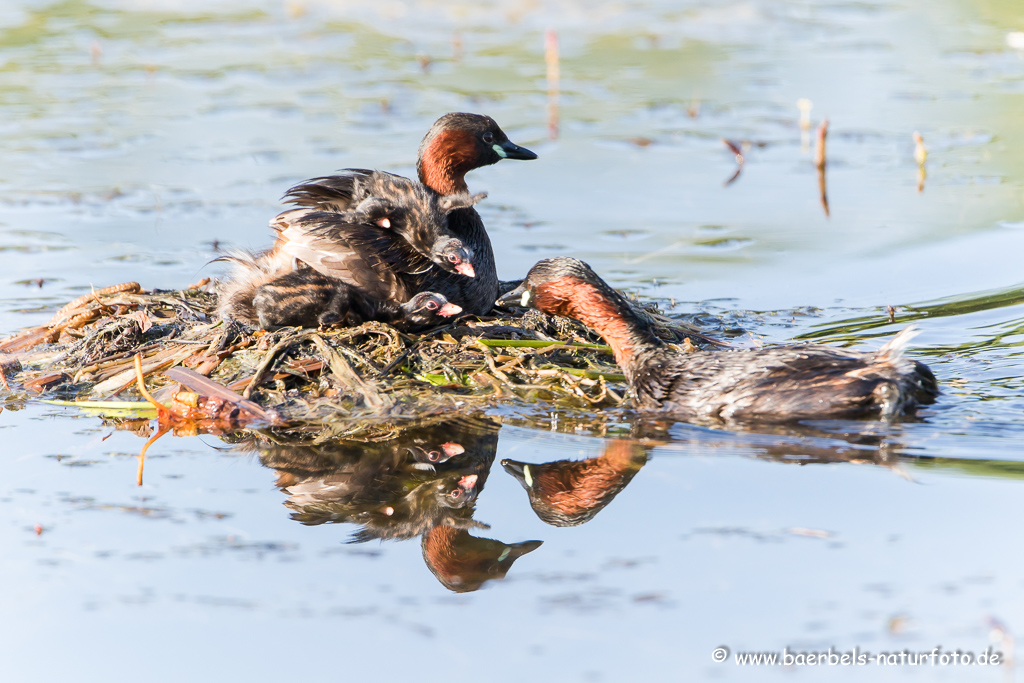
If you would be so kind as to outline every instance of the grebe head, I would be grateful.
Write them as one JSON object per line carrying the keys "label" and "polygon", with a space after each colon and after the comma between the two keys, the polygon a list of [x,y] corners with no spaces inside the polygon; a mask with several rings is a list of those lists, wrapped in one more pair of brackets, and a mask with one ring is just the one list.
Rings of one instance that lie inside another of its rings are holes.
{"label": "grebe head", "polygon": [[473,265],[474,250],[452,234],[448,228],[448,216],[452,211],[470,207],[487,197],[487,193],[472,194],[464,192],[441,196],[417,183],[406,180],[406,184],[380,183],[370,189],[377,193],[361,201],[354,211],[354,220],[361,223],[372,224],[400,235],[441,269],[468,277],[475,277],[475,269]]}
{"label": "grebe head", "polygon": [[441,464],[456,456],[465,453],[464,447],[457,443],[453,442],[446,442],[432,448],[416,445],[406,449],[418,463],[426,465],[434,465]]}
{"label": "grebe head", "polygon": [[475,277],[475,270],[472,262],[474,253],[472,249],[468,247],[458,238],[440,238],[432,249],[431,259],[445,270],[463,275],[467,277]]}
{"label": "grebe head", "polygon": [[497,300],[496,306],[512,306],[533,307],[552,315],[570,315],[568,310],[579,296],[598,290],[609,290],[607,284],[597,276],[588,264],[575,258],[557,257],[542,260],[533,266],[525,279],[520,285]]}
{"label": "grebe head", "polygon": [[495,121],[488,116],[468,113],[449,113],[437,119],[420,144],[417,166],[420,181],[443,195],[465,190],[464,175],[471,170],[496,163],[503,159],[531,160],[538,158],[535,153],[511,142]]}
{"label": "grebe head", "polygon": [[446,297],[438,293],[430,292],[421,292],[401,306],[405,313],[406,321],[418,326],[424,326],[435,325],[462,312],[462,307],[448,301]]}

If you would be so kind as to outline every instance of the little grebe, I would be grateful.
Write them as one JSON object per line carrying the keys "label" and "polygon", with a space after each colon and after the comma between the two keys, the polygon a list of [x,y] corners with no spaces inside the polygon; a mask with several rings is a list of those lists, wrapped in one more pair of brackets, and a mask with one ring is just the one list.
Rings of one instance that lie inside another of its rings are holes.
{"label": "little grebe", "polygon": [[[417,170],[420,182],[442,196],[467,192],[465,176],[469,171],[507,159],[531,160],[537,158],[536,154],[511,142],[495,121],[488,116],[466,113],[449,113],[438,119],[425,136],[419,148]],[[472,256],[472,271],[475,276],[469,279],[459,276],[469,274],[464,270],[452,273],[450,269],[434,270],[423,273],[415,287],[420,291],[437,291],[470,313],[480,315],[488,313],[500,291],[492,246],[479,214],[470,206],[451,213],[447,223],[451,234],[460,240],[465,254],[446,252],[444,258]],[[363,169],[346,169],[338,175],[313,179],[291,189],[287,195],[289,201],[297,206],[326,211],[348,210],[368,196],[359,189],[361,181],[376,172]]]}
{"label": "little grebe", "polygon": [[625,298],[597,276],[587,264],[572,258],[549,258],[534,265],[523,284],[497,301],[498,305],[517,304],[534,307],[546,313],[574,318],[595,330],[608,342],[628,381],[638,407],[644,410],[661,410],[691,420],[753,421],[783,422],[806,419],[845,418],[879,415],[884,418],[913,413],[919,404],[931,403],[938,393],[935,377],[927,366],[904,356],[904,350],[913,334],[913,328],[904,329],[877,352],[861,352],[810,344],[798,344],[768,348],[707,353],[680,353],[666,344],[634,313]]}

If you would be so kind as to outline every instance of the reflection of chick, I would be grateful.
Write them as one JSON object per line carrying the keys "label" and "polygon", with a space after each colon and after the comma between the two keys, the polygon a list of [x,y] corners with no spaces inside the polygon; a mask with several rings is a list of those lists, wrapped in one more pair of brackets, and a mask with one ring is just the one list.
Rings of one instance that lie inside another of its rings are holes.
{"label": "reflection of chick", "polygon": [[455,592],[471,592],[479,589],[486,581],[503,578],[518,558],[540,547],[542,541],[528,541],[510,544],[491,539],[474,537],[468,531],[445,525],[440,525],[430,529],[423,535],[421,545],[425,562],[437,579],[447,588]]}
{"label": "reflection of chick", "polygon": [[417,477],[399,476],[392,480],[380,483],[392,490],[381,488],[384,500],[373,503],[359,498],[362,491],[354,490],[344,473],[299,482],[283,489],[290,496],[284,504],[294,512],[292,518],[308,525],[342,522],[353,522],[362,524],[364,528],[354,534],[352,541],[359,542],[377,538],[409,538],[434,524],[442,523],[453,515],[463,517],[454,512],[471,505],[477,498],[478,475],[451,474],[423,480]]}
{"label": "reflection of chick", "polygon": [[412,538],[441,523],[466,528],[481,525],[472,520],[474,503],[485,482],[497,445],[497,433],[492,424],[469,420],[445,420],[397,430],[393,437],[382,441],[339,440],[315,446],[279,444],[260,446],[262,464],[278,472],[277,484],[289,497],[285,504],[293,511],[292,518],[308,525],[345,522],[363,525],[352,540]]}
{"label": "reflection of chick", "polygon": [[503,467],[519,481],[527,491],[531,505],[539,518],[550,525],[563,527],[580,525],[590,520],[624,488],[646,462],[647,456],[643,449],[633,441],[618,440],[610,442],[600,457],[579,461],[564,460],[540,464],[528,464],[506,459],[502,461]]}

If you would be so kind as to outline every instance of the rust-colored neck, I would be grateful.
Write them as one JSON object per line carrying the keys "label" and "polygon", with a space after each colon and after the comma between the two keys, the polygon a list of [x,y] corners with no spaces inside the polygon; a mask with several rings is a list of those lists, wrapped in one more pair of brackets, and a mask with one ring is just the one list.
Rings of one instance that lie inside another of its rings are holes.
{"label": "rust-colored neck", "polygon": [[450,526],[442,524],[432,528],[424,535],[423,544],[423,553],[430,558],[431,564],[437,567],[446,567],[455,554],[454,545],[456,530]]}
{"label": "rust-colored neck", "polygon": [[478,157],[475,140],[470,132],[456,130],[445,130],[436,135],[421,149],[417,167],[420,181],[443,196],[468,191],[464,174],[477,167]]}
{"label": "rust-colored neck", "polygon": [[647,457],[644,451],[636,442],[623,439],[619,439],[609,442],[599,458],[606,468],[619,472],[632,469],[638,470],[646,463]]}
{"label": "rust-colored neck", "polygon": [[629,373],[639,347],[653,342],[653,336],[630,309],[628,303],[615,293],[571,277],[564,277],[546,283],[535,290],[535,306],[544,312],[574,318],[597,332],[611,347],[617,364]]}

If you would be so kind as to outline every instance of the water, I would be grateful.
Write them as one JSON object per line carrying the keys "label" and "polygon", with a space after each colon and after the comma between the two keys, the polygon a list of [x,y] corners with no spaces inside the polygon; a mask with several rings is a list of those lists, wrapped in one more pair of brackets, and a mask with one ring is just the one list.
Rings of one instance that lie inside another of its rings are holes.
{"label": "water", "polygon": [[[1010,1],[866,2],[436,3],[71,1],[20,1],[0,7],[0,332],[45,322],[57,307],[91,287],[136,279],[146,287],[181,287],[215,272],[215,248],[262,246],[279,196],[294,181],[353,165],[410,173],[418,140],[440,112],[486,112],[541,159],[476,170],[469,186],[491,194],[481,207],[504,277],[520,277],[538,258],[565,253],[583,258],[616,285],[658,298],[713,330],[739,329],[770,343],[802,338],[874,348],[911,320],[922,327],[913,353],[932,365],[945,393],[919,420],[900,423],[828,422],[761,434],[645,422],[625,411],[586,416],[499,408],[471,420],[419,428],[392,442],[327,453],[226,443],[212,436],[165,438],[149,449],[142,487],[135,485],[142,437],[92,417],[37,403],[7,402],[1,415],[8,473],[0,487],[3,660],[9,680],[269,680],[311,671],[334,677],[483,675],[493,680],[774,680],[783,676],[859,680],[1011,680],[1015,667],[745,667],[712,661],[712,649],[876,652],[1011,649],[1024,606],[1018,541],[1022,463],[1021,333],[1024,311],[1019,256],[1024,248],[1024,126],[1020,113],[1024,58],[1007,34],[1024,29],[1024,10]],[[279,488],[327,481],[354,488],[353,466],[445,438],[468,452],[430,471],[396,465],[384,479],[427,486],[476,473],[486,483],[473,503],[441,507],[460,557],[478,559],[453,585],[451,567],[421,548],[419,517],[388,526],[390,498],[355,496],[316,505]],[[616,475],[623,489],[585,524],[564,528],[542,523],[502,459],[535,463],[595,459],[632,465]],[[802,145],[796,101],[810,98],[812,123],[829,118],[826,217],[810,148]],[[561,49],[557,138],[552,140],[543,38],[556,28]],[[408,538],[348,544],[361,527],[347,518]],[[912,134],[916,129],[930,150],[921,192]],[[509,567],[493,568],[508,546],[538,540]],[[742,173],[728,186],[737,164],[721,138],[747,144]]]}

